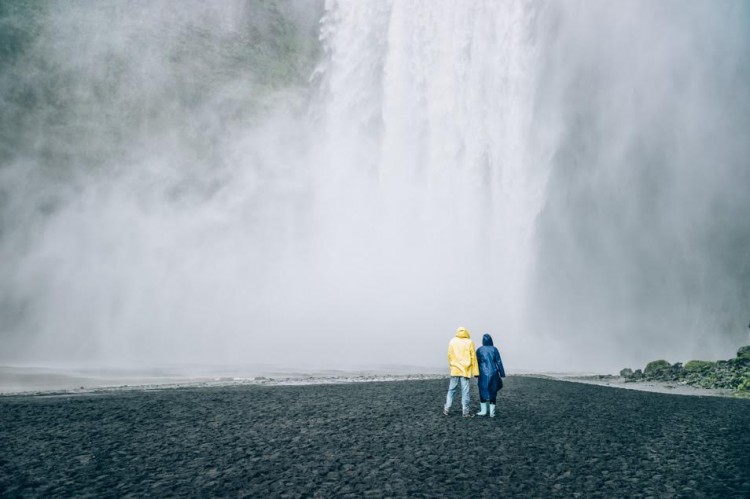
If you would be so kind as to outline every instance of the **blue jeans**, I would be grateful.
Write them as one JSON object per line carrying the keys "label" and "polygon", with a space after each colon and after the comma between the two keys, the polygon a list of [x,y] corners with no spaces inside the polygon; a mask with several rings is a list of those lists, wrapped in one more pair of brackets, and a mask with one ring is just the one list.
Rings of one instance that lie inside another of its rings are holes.
{"label": "blue jeans", "polygon": [[466,378],[458,376],[451,376],[448,391],[444,408],[446,411],[449,410],[452,404],[455,393],[460,379],[461,389],[461,396],[462,408],[464,415],[470,412],[470,378]]}

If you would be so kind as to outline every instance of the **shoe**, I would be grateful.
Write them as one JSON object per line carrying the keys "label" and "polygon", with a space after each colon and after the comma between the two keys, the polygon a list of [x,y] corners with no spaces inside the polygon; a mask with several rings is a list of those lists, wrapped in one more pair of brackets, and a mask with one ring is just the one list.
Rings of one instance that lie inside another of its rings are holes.
{"label": "shoe", "polygon": [[473,418],[474,416],[474,414],[470,412],[466,413],[464,413],[463,416],[465,418]]}
{"label": "shoe", "polygon": [[444,409],[443,412],[444,415],[447,416],[449,415],[449,411],[448,409]]}
{"label": "shoe", "polygon": [[494,418],[496,414],[496,406],[495,404],[491,404],[489,405],[490,409],[490,417],[492,417]]}
{"label": "shoe", "polygon": [[485,402],[483,402],[479,405],[481,405],[481,411],[476,414],[478,416],[483,416],[487,415],[487,405],[489,405]]}

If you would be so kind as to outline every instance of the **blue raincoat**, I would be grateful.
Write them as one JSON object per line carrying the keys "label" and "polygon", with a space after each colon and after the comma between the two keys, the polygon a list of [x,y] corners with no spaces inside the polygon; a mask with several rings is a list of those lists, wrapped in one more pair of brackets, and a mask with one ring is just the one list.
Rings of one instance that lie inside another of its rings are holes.
{"label": "blue raincoat", "polygon": [[492,339],[489,334],[484,334],[482,341],[483,346],[478,348],[476,353],[479,366],[479,375],[478,386],[481,400],[487,401],[495,399],[500,388],[500,377],[505,377],[505,372],[498,348],[494,347]]}

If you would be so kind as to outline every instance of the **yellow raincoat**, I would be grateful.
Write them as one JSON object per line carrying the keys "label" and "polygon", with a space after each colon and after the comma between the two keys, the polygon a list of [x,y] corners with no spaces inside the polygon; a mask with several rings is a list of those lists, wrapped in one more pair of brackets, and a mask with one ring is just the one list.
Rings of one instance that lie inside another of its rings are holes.
{"label": "yellow raincoat", "polygon": [[474,344],[470,337],[469,331],[463,327],[459,327],[457,331],[456,336],[450,340],[448,350],[448,359],[450,367],[450,375],[468,378],[479,375],[478,363],[476,356],[476,349]]}

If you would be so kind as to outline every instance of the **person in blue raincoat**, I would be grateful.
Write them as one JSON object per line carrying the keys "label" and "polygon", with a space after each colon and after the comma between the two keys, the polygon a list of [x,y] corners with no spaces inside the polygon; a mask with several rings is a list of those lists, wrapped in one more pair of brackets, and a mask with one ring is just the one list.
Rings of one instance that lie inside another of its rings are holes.
{"label": "person in blue raincoat", "polygon": [[489,402],[489,413],[490,417],[495,417],[496,403],[497,393],[502,386],[502,378],[506,377],[501,357],[498,349],[494,347],[492,337],[488,334],[484,334],[482,341],[483,346],[477,349],[476,354],[479,366],[479,376],[478,385],[480,396],[481,409],[477,416],[484,416],[488,414],[487,407]]}

